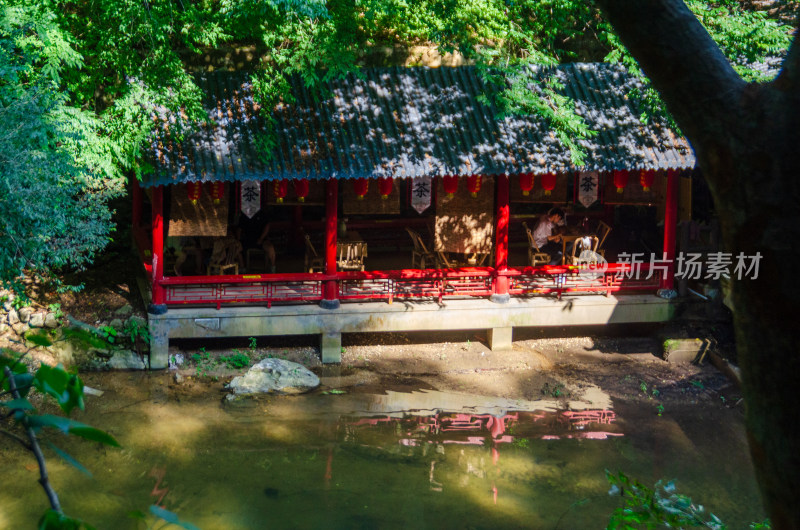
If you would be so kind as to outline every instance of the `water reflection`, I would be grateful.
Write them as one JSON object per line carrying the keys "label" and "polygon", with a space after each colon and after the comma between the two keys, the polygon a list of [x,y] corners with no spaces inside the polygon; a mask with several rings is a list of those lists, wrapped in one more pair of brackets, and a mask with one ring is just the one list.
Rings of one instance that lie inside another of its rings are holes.
{"label": "water reflection", "polygon": [[[428,476],[430,491],[442,492],[444,485],[434,477],[437,462],[447,457],[447,445],[467,445],[491,448],[491,469],[488,469],[484,459],[466,459],[463,472],[481,478],[499,475],[500,448],[504,444],[515,444],[526,448],[530,439],[557,440],[564,438],[579,438],[597,440],[624,436],[615,425],[616,413],[606,408],[580,411],[519,411],[501,415],[446,412],[429,415],[411,415],[401,418],[387,416],[364,418],[343,418],[342,423],[344,432],[342,443],[364,446],[375,446],[396,454],[414,457],[419,448],[433,447]],[[492,479],[491,490],[493,504],[497,505],[498,491],[496,482]],[[326,482],[331,480],[332,451],[329,455],[325,476]],[[424,450],[423,455],[430,453]]]}
{"label": "water reflection", "polygon": [[[713,434],[698,413],[690,430],[651,411],[634,417],[631,407],[615,409],[601,391],[587,387],[582,401],[518,400],[434,391],[396,392],[332,395],[275,396],[229,404],[214,396],[187,396],[160,384],[158,396],[136,377],[116,375],[116,387],[95,380],[89,385],[107,390],[102,398],[92,400],[77,420],[110,430],[124,447],[119,450],[100,450],[80,441],[61,437],[56,441],[96,475],[91,480],[54,458],[47,463],[66,510],[100,528],[140,528],[125,515],[156,503],[203,529],[304,528],[555,528],[598,528],[612,511],[603,469],[620,470],[650,483],[660,478],[680,478],[687,494],[702,499],[729,524],[758,518],[758,499],[751,471],[738,464],[748,453],[739,424],[731,425],[724,437],[716,433],[728,424],[715,423]],[[33,473],[0,451],[0,472],[13,488],[0,486],[0,528],[33,528],[46,503]],[[592,502],[574,509],[577,500],[592,498]]]}

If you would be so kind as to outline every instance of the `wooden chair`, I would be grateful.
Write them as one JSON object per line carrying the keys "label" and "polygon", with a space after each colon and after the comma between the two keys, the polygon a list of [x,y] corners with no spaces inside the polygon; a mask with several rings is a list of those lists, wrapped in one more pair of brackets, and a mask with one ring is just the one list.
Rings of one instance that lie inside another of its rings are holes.
{"label": "wooden chair", "polygon": [[599,240],[596,252],[604,257],[605,249],[602,247],[607,237],[611,230],[611,227],[603,221],[599,221],[596,230],[596,235]]}
{"label": "wooden chair", "polygon": [[239,271],[239,265],[242,260],[242,246],[239,241],[230,237],[227,237],[214,242],[211,258],[207,270],[207,275],[223,275],[227,273],[238,275]]}
{"label": "wooden chair", "polygon": [[534,239],[533,234],[526,222],[522,222],[523,226],[527,234],[529,244],[528,251],[528,262],[530,266],[548,265],[552,259],[550,255],[540,250]]}
{"label": "wooden chair", "polygon": [[324,272],[324,262],[323,257],[319,255],[311,242],[308,234],[304,235],[305,243],[305,255],[304,270],[310,273],[317,272]]}
{"label": "wooden chair", "polygon": [[576,265],[581,257],[581,253],[585,250],[588,250],[592,252],[591,257],[588,261],[584,259],[580,263],[597,263],[599,238],[596,236],[585,236],[575,240],[572,249],[571,255],[568,257],[567,262],[572,265]]}
{"label": "wooden chair", "polygon": [[365,271],[364,259],[367,251],[367,246],[365,242],[361,241],[355,242],[346,242],[338,243],[337,248],[337,269],[345,271],[349,270],[358,271]]}
{"label": "wooden chair", "polygon": [[436,254],[428,249],[419,233],[409,228],[405,228],[411,238],[413,243],[412,258],[412,268],[426,269],[426,263],[436,263]]}
{"label": "wooden chair", "polygon": [[255,263],[258,263],[260,270],[267,270],[268,264],[266,252],[261,248],[251,248],[246,251],[246,257],[245,262],[248,273],[254,270]]}

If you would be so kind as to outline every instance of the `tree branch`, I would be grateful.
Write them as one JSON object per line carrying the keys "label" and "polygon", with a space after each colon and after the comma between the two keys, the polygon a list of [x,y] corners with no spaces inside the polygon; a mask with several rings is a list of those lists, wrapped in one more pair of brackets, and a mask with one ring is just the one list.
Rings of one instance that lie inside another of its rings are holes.
{"label": "tree branch", "polygon": [[800,41],[800,26],[795,31],[795,36],[785,59],[782,65],[782,68],[778,76],[774,81],[774,86],[782,90],[793,91],[797,91],[800,86]]}
{"label": "tree branch", "polygon": [[[59,513],[63,513],[60,504],[57,494],[49,482],[44,456],[38,443],[34,429],[26,424],[26,433],[30,442],[30,448],[36,457],[40,472],[40,477],[39,481],[45,491],[53,510]],[[21,399],[16,386],[12,371],[6,365],[4,372],[9,381],[9,387],[15,399]]]}
{"label": "tree branch", "polygon": [[719,123],[735,119],[739,105],[739,98],[746,84],[737,74],[712,38],[682,0],[596,0],[624,44],[633,55],[654,86],[661,94],[675,120],[695,147],[718,136]]}
{"label": "tree branch", "polygon": [[14,433],[0,427],[0,433],[9,437],[15,440],[24,446],[27,450],[32,450],[32,449],[28,442],[23,438]]}

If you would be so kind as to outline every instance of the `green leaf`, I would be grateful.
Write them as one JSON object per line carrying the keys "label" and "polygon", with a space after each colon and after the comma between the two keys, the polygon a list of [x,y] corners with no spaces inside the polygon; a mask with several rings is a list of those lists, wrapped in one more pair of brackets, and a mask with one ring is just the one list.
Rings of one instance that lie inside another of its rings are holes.
{"label": "green leaf", "polygon": [[36,374],[34,380],[34,385],[38,390],[55,398],[64,412],[68,415],[76,406],[83,411],[84,407],[83,385],[79,377],[75,374],[68,373],[60,364],[55,367],[44,364],[42,364]]}
{"label": "green leaf", "polygon": [[190,523],[181,521],[176,514],[170,511],[156,505],[151,505],[149,508],[150,512],[157,517],[173,525],[179,526],[188,530],[199,530],[197,527]]}
{"label": "green leaf", "polygon": [[24,336],[25,340],[31,343],[35,346],[46,347],[52,346],[53,343],[47,331],[41,330],[33,333],[29,333]]}
{"label": "green leaf", "polygon": [[51,427],[60,430],[66,434],[73,434],[84,438],[111,446],[119,447],[119,444],[112,436],[105,432],[68,418],[52,415],[36,415],[34,416],[29,416],[27,420],[30,426],[34,428]]}
{"label": "green leaf", "polygon": [[5,407],[14,410],[34,410],[33,406],[27,399],[21,398],[8,401],[0,401],[0,407]]}
{"label": "green leaf", "polygon": [[91,472],[70,455],[56,446],[50,442],[46,442],[52,450],[68,463],[89,477],[93,476]]}
{"label": "green leaf", "polygon": [[[15,385],[21,397],[25,397],[28,395],[33,384],[33,375],[29,373],[20,373],[14,375],[14,379]],[[8,381],[4,381],[3,390],[9,390]]]}
{"label": "green leaf", "polygon": [[78,519],[70,517],[49,508],[43,515],[38,522],[38,530],[79,530],[83,529],[90,530],[95,530],[94,527]]}

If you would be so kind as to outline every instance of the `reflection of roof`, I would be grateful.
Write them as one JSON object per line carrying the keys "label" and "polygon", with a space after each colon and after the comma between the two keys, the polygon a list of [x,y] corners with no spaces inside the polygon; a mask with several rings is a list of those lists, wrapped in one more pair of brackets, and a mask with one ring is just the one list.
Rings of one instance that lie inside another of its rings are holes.
{"label": "reflection of roof", "polygon": [[[155,171],[144,184],[165,184],[193,180],[227,180],[305,178],[405,177],[482,174],[486,175],[554,172],[572,170],[569,153],[541,116],[500,116],[491,102],[494,89],[483,82],[476,68],[400,68],[362,69],[363,79],[353,75],[327,82],[323,91],[311,93],[299,79],[291,79],[294,104],[279,104],[274,111],[277,146],[265,157],[265,126],[246,73],[208,73],[198,79],[211,120],[192,132],[183,117],[161,111],[156,118],[160,125],[149,150]],[[579,142],[587,153],[585,170],[693,168],[695,160],[689,144],[660,123],[643,124],[639,118],[641,110],[631,92],[642,84],[617,65],[576,63],[532,71],[539,79],[551,74],[564,85],[563,92],[575,100],[576,111],[598,135]]]}

